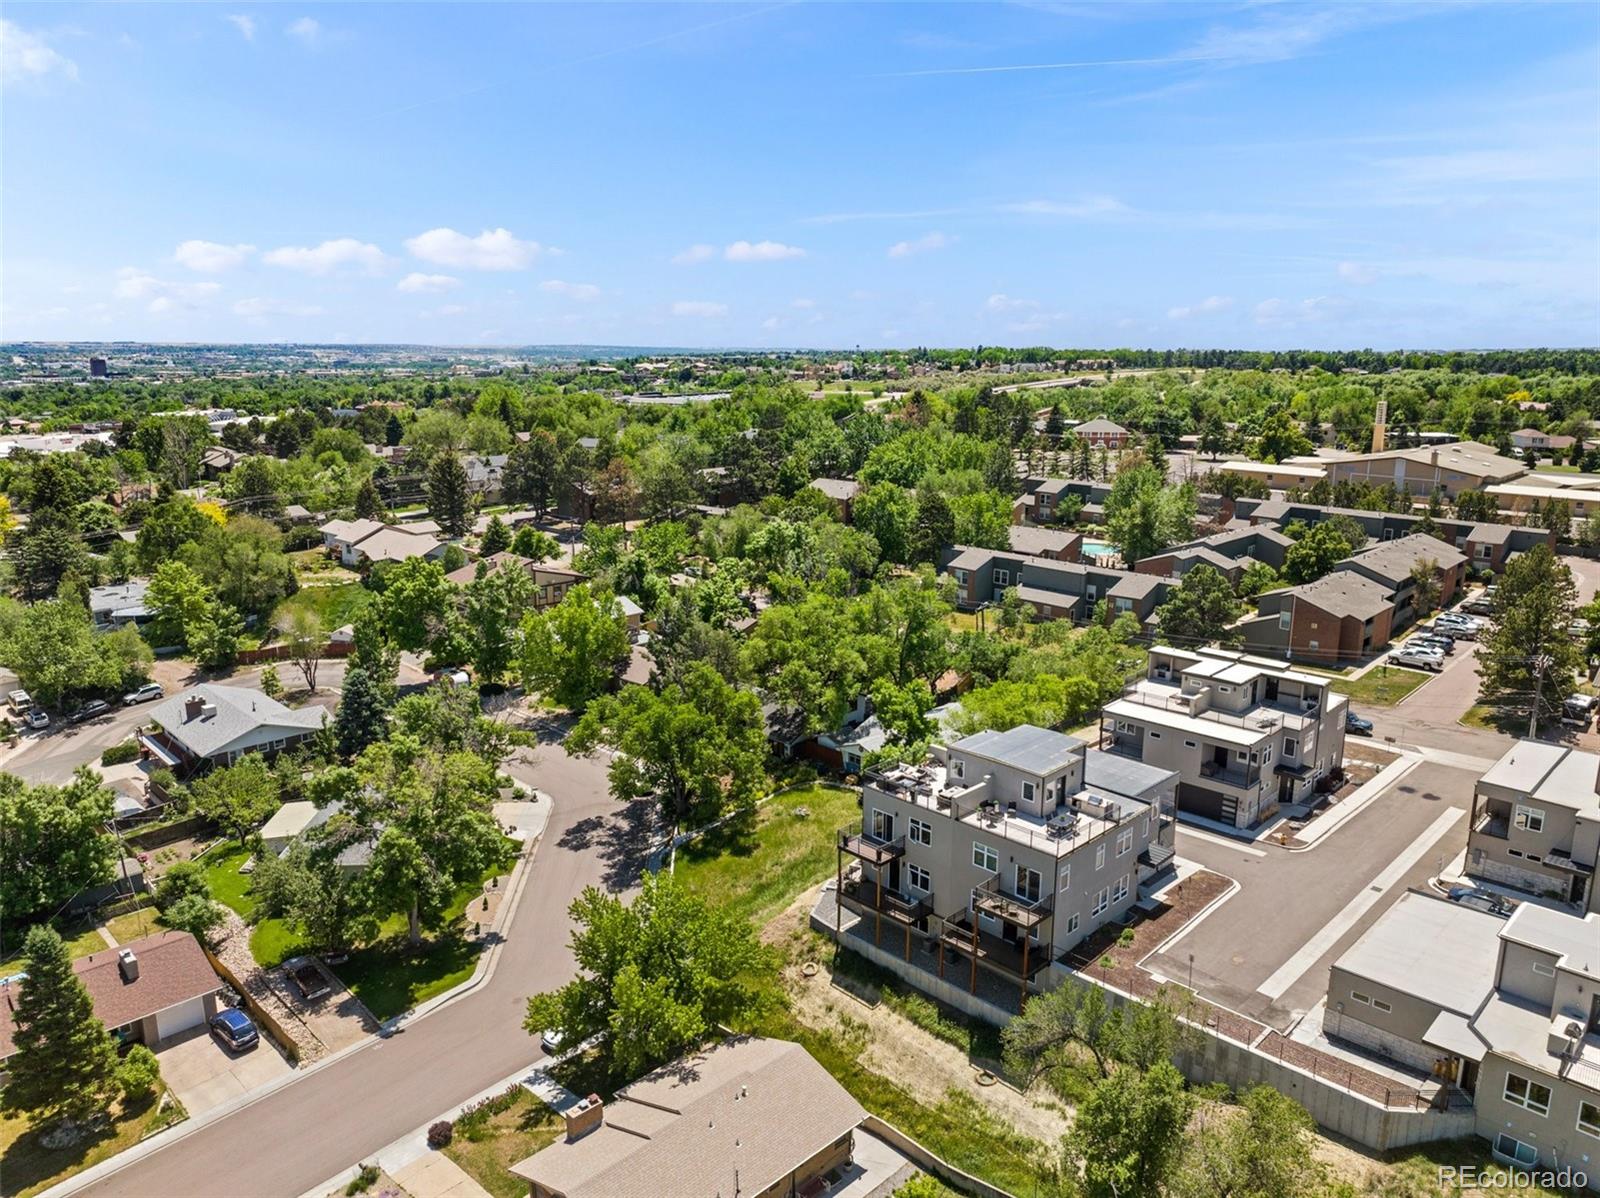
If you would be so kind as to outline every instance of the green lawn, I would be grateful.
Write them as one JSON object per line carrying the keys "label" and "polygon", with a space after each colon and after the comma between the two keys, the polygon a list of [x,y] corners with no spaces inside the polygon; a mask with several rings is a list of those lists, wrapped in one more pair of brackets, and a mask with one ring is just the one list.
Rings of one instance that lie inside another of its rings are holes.
{"label": "green lawn", "polygon": [[158,1115],[158,1101],[152,1100],[131,1113],[114,1108],[112,1123],[98,1134],[67,1148],[47,1149],[40,1144],[25,1113],[0,1104],[0,1194],[8,1198],[26,1198],[133,1146],[150,1131],[185,1118],[181,1107],[170,1103],[167,1110]]}
{"label": "green lawn", "polygon": [[[834,873],[837,829],[860,824],[860,811],[857,792],[817,786],[781,794],[761,805],[753,829],[719,830],[679,849],[675,870],[679,882],[712,905],[733,908],[759,925],[766,923],[807,888]],[[795,814],[800,807],[810,812],[805,817]]]}
{"label": "green lawn", "polygon": [[[106,928],[119,944],[126,944],[163,930],[157,910],[151,905],[114,918],[106,922]],[[100,945],[104,948],[104,942],[101,938]]]}
{"label": "green lawn", "polygon": [[510,1173],[509,1167],[556,1141],[564,1134],[564,1120],[527,1090],[519,1090],[516,1102],[508,1109],[492,1115],[479,1127],[463,1131],[462,1122],[458,1120],[456,1135],[444,1151],[449,1158],[471,1176],[495,1198],[527,1198],[528,1183]]}
{"label": "green lawn", "polygon": [[251,856],[248,849],[232,841],[225,841],[202,854],[197,860],[204,868],[213,898],[235,910],[240,916],[248,919],[255,909],[256,903],[251,890],[250,875],[239,872],[239,868]]}
{"label": "green lawn", "polygon": [[[1440,1172],[1442,1167],[1475,1168],[1481,1176],[1504,1176],[1510,1171],[1492,1157],[1489,1141],[1475,1137],[1435,1142],[1403,1150],[1389,1156],[1385,1165],[1379,1167],[1381,1188],[1364,1191],[1403,1198],[1441,1193]],[[1554,1198],[1569,1191],[1547,1188],[1532,1181],[1509,1178],[1503,1186],[1497,1185],[1492,1191],[1485,1187],[1464,1192],[1503,1195],[1507,1198]]]}
{"label": "green lawn", "polygon": [[1354,703],[1371,706],[1386,706],[1398,703],[1435,675],[1427,672],[1400,667],[1380,665],[1358,679],[1336,681],[1331,685],[1334,691],[1348,695]]}
{"label": "green lawn", "polygon": [[353,621],[376,598],[375,594],[356,581],[331,585],[306,585],[295,594],[281,601],[274,610],[269,622],[274,627],[282,627],[295,610],[306,610],[318,615],[324,629],[329,632]]}
{"label": "green lawn", "polygon": [[1527,734],[1528,710],[1515,707],[1503,708],[1492,704],[1478,703],[1469,708],[1460,718],[1459,722],[1467,726],[1522,737]]}

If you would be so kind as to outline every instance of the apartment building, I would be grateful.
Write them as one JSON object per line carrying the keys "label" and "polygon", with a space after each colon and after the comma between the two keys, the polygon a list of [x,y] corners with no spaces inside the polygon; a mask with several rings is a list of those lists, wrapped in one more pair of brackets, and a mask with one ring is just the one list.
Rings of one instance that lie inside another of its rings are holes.
{"label": "apartment building", "polygon": [[1579,911],[1600,912],[1600,889],[1595,886],[1595,873],[1600,853],[1600,755],[1533,740],[1520,740],[1480,778],[1474,792],[1466,856],[1467,875],[1573,905]]}
{"label": "apartment building", "polygon": [[1203,648],[1192,652],[1158,644],[1150,650],[1147,675],[1101,711],[1101,744],[1106,750],[1177,774],[1176,809],[1240,829],[1257,826],[1284,805],[1310,802],[1319,781],[1342,765],[1347,699],[1329,689],[1329,680],[1229,650]]}
{"label": "apartment building", "polygon": [[1448,543],[1426,534],[1412,533],[1365,549],[1338,563],[1334,570],[1358,574],[1384,586],[1394,607],[1393,626],[1398,630],[1418,617],[1415,607],[1416,580],[1412,571],[1427,565],[1438,587],[1437,605],[1442,607],[1451,604],[1465,579],[1468,556]]}
{"label": "apartment building", "polygon": [[1509,482],[1527,473],[1527,466],[1520,460],[1499,455],[1489,446],[1476,442],[1458,442],[1450,445],[1389,450],[1334,459],[1328,463],[1327,477],[1330,482],[1355,481],[1377,486],[1390,485],[1419,497],[1428,497],[1436,489],[1452,500],[1463,490],[1481,491],[1490,486]]}
{"label": "apartment building", "polygon": [[1110,484],[1078,479],[1050,478],[1031,478],[1023,480],[1023,493],[1013,503],[1012,520],[1014,525],[1049,524],[1070,518],[1063,516],[1063,509],[1076,512],[1077,518],[1087,520],[1103,513],[1103,503],[1110,490]]}
{"label": "apartment building", "polygon": [[966,610],[1001,601],[1008,590],[1015,587],[1020,597],[1032,605],[1039,619],[1067,618],[1083,624],[1091,618],[1096,604],[1103,599],[1114,616],[1129,612],[1146,623],[1176,583],[1168,579],[1086,562],[1064,561],[1012,552],[959,546],[952,549],[943,568],[957,583],[957,605]]}
{"label": "apartment building", "polygon": [[1258,561],[1277,569],[1282,567],[1288,550],[1295,542],[1272,526],[1246,526],[1229,529],[1176,546],[1140,560],[1135,568],[1137,572],[1167,577],[1180,577],[1196,565],[1204,563],[1214,567],[1236,585],[1252,562]]}
{"label": "apartment building", "polygon": [[1505,919],[1414,891],[1404,896],[1331,967],[1323,1029],[1331,1039],[1348,1041],[1418,1071],[1451,1082],[1457,1098],[1472,1103],[1476,1133],[1488,1140],[1497,1159],[1520,1167],[1569,1168],[1586,1175],[1589,1188],[1600,1188],[1600,913],[1578,916],[1529,902]]}
{"label": "apartment building", "polygon": [[1214,482],[1209,475],[1234,474],[1259,480],[1271,489],[1280,490],[1308,488],[1327,478],[1327,466],[1319,460],[1297,460],[1277,463],[1269,463],[1246,460],[1219,461],[1208,464],[1207,481]]}
{"label": "apartment building", "polygon": [[[1107,922],[1121,918],[1138,899],[1140,882],[1168,868],[1173,858],[1173,807],[1178,779],[1172,771],[1112,757],[1060,732],[1025,725],[934,745],[926,762],[867,772],[863,785],[863,822],[860,832],[840,832],[838,893],[843,906],[873,920],[875,940],[898,931],[909,960],[913,937],[931,936],[939,946],[940,968],[976,990],[979,968],[1027,991],[1056,958]],[[845,857],[856,861],[847,876]]]}
{"label": "apartment building", "polygon": [[1126,446],[1132,435],[1130,431],[1122,426],[1104,418],[1096,418],[1077,425],[1072,431],[1074,436],[1096,447],[1108,449],[1121,449]]}

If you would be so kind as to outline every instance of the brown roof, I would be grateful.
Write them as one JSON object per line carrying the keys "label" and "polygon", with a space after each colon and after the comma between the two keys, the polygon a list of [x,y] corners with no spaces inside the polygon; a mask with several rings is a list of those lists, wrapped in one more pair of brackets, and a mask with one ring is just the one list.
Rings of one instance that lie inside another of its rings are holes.
{"label": "brown roof", "polygon": [[[483,560],[488,563],[488,573],[494,573],[512,564],[521,564],[537,586],[563,582],[577,583],[587,579],[587,575],[560,567],[545,566],[508,551],[491,555]],[[462,585],[470,583],[475,579],[477,563],[471,563],[445,575],[449,581]]]}
{"label": "brown roof", "polygon": [[657,1070],[622,1090],[605,1109],[603,1125],[574,1141],[561,1141],[514,1165],[511,1172],[565,1198],[703,1198],[708,1195],[760,1194],[852,1130],[865,1116],[864,1110],[800,1045],[780,1040],[744,1037],[721,1042]]}
{"label": "brown roof", "polygon": [[[195,998],[214,993],[222,984],[194,936],[186,932],[168,931],[115,948],[109,947],[73,961],[73,969],[90,994],[96,1017],[112,1029],[134,1022]],[[14,1053],[14,1008],[20,983],[11,981],[0,996],[0,1060]],[[138,960],[139,975],[136,981],[127,981],[119,967],[119,953],[125,949],[133,951]]]}

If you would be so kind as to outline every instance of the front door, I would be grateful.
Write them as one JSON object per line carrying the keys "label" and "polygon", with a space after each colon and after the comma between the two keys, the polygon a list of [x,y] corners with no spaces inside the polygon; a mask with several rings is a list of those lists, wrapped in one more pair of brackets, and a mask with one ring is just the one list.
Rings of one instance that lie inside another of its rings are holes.
{"label": "front door", "polygon": [[1292,801],[1293,778],[1287,774],[1279,774],[1278,801],[1281,805]]}
{"label": "front door", "polygon": [[1582,875],[1575,874],[1570,884],[1569,901],[1581,907],[1583,903],[1587,884],[1587,879]]}
{"label": "front door", "polygon": [[1270,702],[1276,701],[1278,697],[1279,687],[1279,679],[1269,676],[1265,681],[1265,701]]}
{"label": "front door", "polygon": [[897,894],[901,892],[901,863],[899,859],[894,859],[887,866],[886,889]]}

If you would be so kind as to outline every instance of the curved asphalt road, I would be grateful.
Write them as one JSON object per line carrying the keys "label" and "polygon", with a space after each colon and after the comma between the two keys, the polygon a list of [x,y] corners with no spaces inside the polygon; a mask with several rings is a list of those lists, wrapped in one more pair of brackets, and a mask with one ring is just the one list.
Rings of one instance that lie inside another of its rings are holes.
{"label": "curved asphalt road", "polygon": [[535,857],[492,979],[463,998],[437,1010],[385,1040],[377,1041],[205,1126],[77,1192],[97,1198],[293,1198],[541,1057],[538,1042],[521,1028],[527,996],[563,983],[573,973],[567,906],[586,885],[626,889],[633,836],[625,810],[605,793],[605,761],[570,758],[557,743],[540,746],[533,763],[510,762],[507,770],[554,797],[554,811]]}

